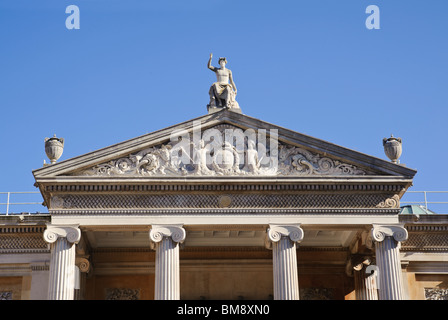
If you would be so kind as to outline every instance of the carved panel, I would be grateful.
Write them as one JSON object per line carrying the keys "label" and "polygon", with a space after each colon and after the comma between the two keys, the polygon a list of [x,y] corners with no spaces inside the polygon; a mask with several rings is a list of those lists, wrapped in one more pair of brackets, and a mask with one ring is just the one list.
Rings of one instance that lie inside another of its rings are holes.
{"label": "carved panel", "polygon": [[428,300],[448,300],[448,289],[432,288],[425,288],[425,299]]}
{"label": "carved panel", "polygon": [[106,300],[140,300],[140,289],[117,288],[116,288],[110,288],[106,289]]}
{"label": "carved panel", "polygon": [[12,300],[13,298],[13,292],[11,291],[0,291],[0,300]]}
{"label": "carved panel", "polygon": [[275,139],[262,138],[253,130],[249,129],[244,132],[239,128],[228,125],[220,125],[213,128],[205,130],[200,139],[194,139],[192,135],[188,135],[181,141],[171,142],[151,147],[74,173],[71,175],[105,176],[223,176],[247,175],[264,176],[299,176],[320,175],[325,176],[332,175],[337,176],[344,175],[365,175],[370,173],[355,166],[299,147],[282,144]]}
{"label": "carved panel", "polygon": [[300,299],[303,300],[330,300],[334,299],[334,289],[332,288],[302,288],[298,291],[300,291]]}

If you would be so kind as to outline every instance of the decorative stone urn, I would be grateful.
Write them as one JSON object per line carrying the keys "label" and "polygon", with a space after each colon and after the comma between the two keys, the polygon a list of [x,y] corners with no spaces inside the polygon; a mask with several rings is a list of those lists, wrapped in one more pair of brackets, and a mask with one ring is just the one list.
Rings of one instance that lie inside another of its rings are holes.
{"label": "decorative stone urn", "polygon": [[402,139],[400,138],[395,138],[392,134],[390,138],[384,138],[383,140],[383,144],[385,153],[387,156],[391,161],[393,163],[397,164],[398,160],[402,153]]}
{"label": "decorative stone urn", "polygon": [[64,143],[64,139],[62,138],[57,138],[55,134],[52,138],[45,138],[45,150],[46,154],[50,160],[51,164],[54,164],[61,156],[63,152]]}

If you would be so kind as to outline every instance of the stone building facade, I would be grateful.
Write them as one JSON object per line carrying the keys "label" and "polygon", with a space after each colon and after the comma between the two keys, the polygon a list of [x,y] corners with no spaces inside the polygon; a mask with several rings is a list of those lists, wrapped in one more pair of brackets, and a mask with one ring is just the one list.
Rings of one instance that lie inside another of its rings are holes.
{"label": "stone building facade", "polygon": [[373,157],[228,110],[223,110],[80,156],[45,166],[32,172],[49,214],[0,216],[0,299],[78,299],[93,300],[116,299],[174,299],[345,300],[447,299],[448,277],[448,217],[444,215],[400,215],[400,199],[411,185],[416,171],[401,165]]}

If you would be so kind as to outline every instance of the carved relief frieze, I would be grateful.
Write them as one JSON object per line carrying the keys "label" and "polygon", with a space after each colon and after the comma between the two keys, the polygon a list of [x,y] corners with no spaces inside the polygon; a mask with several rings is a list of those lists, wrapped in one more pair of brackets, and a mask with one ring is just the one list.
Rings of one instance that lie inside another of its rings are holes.
{"label": "carved relief frieze", "polygon": [[320,156],[319,154],[313,153],[302,148],[283,145],[279,145],[279,169],[278,173],[282,175],[365,175],[366,171],[361,170],[355,166],[325,157]]}
{"label": "carved relief frieze", "polygon": [[301,288],[300,291],[300,299],[303,300],[333,300],[334,298],[334,288]]}
{"label": "carved relief frieze", "polygon": [[74,173],[71,175],[100,176],[229,176],[241,175],[264,176],[283,176],[336,175],[365,175],[370,173],[355,166],[299,147],[282,144],[275,139],[262,138],[251,132],[247,133],[238,128],[227,125],[220,125],[203,132],[200,139],[193,139],[193,135],[189,135],[182,140],[154,146]]}
{"label": "carved relief frieze", "polygon": [[106,300],[140,300],[140,289],[119,288],[110,288],[106,289]]}

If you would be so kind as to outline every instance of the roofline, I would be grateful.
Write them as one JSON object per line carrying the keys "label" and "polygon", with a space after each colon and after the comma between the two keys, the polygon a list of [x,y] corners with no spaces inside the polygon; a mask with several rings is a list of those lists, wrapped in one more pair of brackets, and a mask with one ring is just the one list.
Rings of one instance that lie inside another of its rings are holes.
{"label": "roofline", "polygon": [[[277,129],[278,131],[279,141],[281,136],[288,137],[293,140],[296,140],[299,144],[303,144],[323,153],[324,157],[328,153],[335,157],[339,157],[345,161],[350,159],[354,162],[362,162],[366,167],[371,168],[371,160],[374,160],[374,164],[377,164],[391,173],[400,173],[400,175],[414,177],[418,170],[408,168],[402,165],[398,164],[357,151],[320,139],[303,134],[271,123],[244,115],[244,117],[237,118],[237,120],[244,119],[250,119],[254,122],[258,122],[260,128],[264,125],[269,125],[271,129]],[[251,123],[241,121],[238,123],[249,128],[256,129]],[[229,114],[223,114],[223,120],[226,120],[225,116]],[[288,144],[293,141],[287,140]],[[343,155],[340,151],[344,151]],[[232,112],[229,113],[233,116]],[[234,119],[229,119],[230,120],[236,120]]]}
{"label": "roofline", "polygon": [[[136,137],[90,152],[61,161],[55,164],[50,165],[31,171],[36,178],[41,175],[50,174],[56,171],[59,171],[63,168],[70,166],[70,169],[74,169],[71,163],[76,161],[96,154],[100,157],[108,150],[107,154],[113,154],[113,159],[119,154],[126,154],[128,149],[131,149],[136,146],[145,148],[145,141],[142,145],[142,140],[151,140],[146,142],[148,147],[162,142],[167,139],[166,132],[174,129],[182,129],[189,130],[193,122],[205,119],[211,119],[216,118],[219,114],[219,112],[213,114],[209,114],[186,121]],[[122,149],[118,147],[123,146]]]}
{"label": "roofline", "polygon": [[436,214],[423,214],[419,215],[413,214],[400,214],[398,215],[399,219],[399,221],[406,224],[419,225],[419,224],[423,225],[428,224],[447,224],[448,226],[448,214],[440,214],[434,213]]}
{"label": "roofline", "polygon": [[[41,176],[50,176],[56,174],[63,174],[68,170],[73,171],[82,168],[94,165],[98,162],[98,157],[103,162],[134,152],[136,147],[142,149],[165,142],[170,136],[174,130],[184,130],[188,131],[192,130],[195,122],[200,121],[204,128],[210,127],[220,123],[227,123],[240,126],[247,129],[251,128],[255,130],[261,129],[278,130],[278,136],[280,141],[306,148],[322,153],[324,156],[329,155],[342,160],[355,163],[374,170],[397,176],[413,177],[418,171],[403,166],[325,141],[312,137],[245,115],[226,110],[202,116],[134,138],[91,152],[62,161],[58,163],[47,166],[31,171],[36,179]],[[90,161],[82,161],[90,158]]]}

